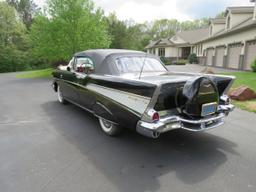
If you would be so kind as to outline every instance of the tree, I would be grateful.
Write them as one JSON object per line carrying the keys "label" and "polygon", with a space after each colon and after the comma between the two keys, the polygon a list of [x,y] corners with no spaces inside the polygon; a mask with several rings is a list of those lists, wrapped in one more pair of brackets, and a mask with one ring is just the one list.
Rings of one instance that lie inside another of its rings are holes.
{"label": "tree", "polygon": [[133,21],[134,20],[122,21],[118,20],[118,19],[115,13],[111,13],[108,17],[105,18],[106,22],[108,25],[108,30],[111,37],[111,42],[110,46],[111,48],[130,49],[139,50],[143,50],[145,46],[148,42],[150,38],[148,34],[149,27],[145,24],[138,24]]}
{"label": "tree", "polygon": [[175,19],[171,19],[171,20],[166,19],[156,20],[149,24],[147,25],[151,25],[150,33],[152,37],[151,39],[157,40],[157,39],[170,37],[174,35],[177,31],[181,31],[190,30],[196,29],[208,26],[209,22],[209,19],[207,18],[202,18],[202,19],[191,21],[186,21],[180,22]]}
{"label": "tree", "polygon": [[103,18],[103,13],[101,9],[96,9],[90,0],[52,0],[47,2],[48,6],[47,10],[47,16],[42,13],[36,16],[32,25],[30,37],[32,45],[33,53],[38,56],[46,59],[52,62],[66,60],[72,56],[76,52],[89,49],[98,48],[103,48],[108,47],[110,43],[110,39],[108,35],[107,28]]}
{"label": "tree", "polygon": [[0,2],[0,46],[6,47],[5,46],[13,45],[18,41],[21,39],[25,32],[25,30],[24,26],[20,20],[16,18],[16,13],[15,9],[4,2]]}
{"label": "tree", "polygon": [[24,61],[26,56],[23,52],[26,46],[26,29],[22,22],[21,22],[17,16],[16,10],[15,9],[4,2],[0,2],[0,72],[13,71],[19,70],[27,67],[24,63]]}
{"label": "tree", "polygon": [[176,20],[175,19],[171,20],[166,19],[163,19],[159,20],[155,20],[152,25],[151,32],[152,36],[153,34],[153,39],[166,38],[174,35],[175,33],[179,28],[179,22]]}
{"label": "tree", "polygon": [[32,1],[34,0],[20,0],[20,2],[19,2],[17,11],[19,12],[20,16],[22,19],[27,28],[29,29],[32,23],[32,21],[33,17],[37,10],[38,10],[36,4]]}
{"label": "tree", "polygon": [[18,0],[6,0],[7,4],[13,7],[17,10],[18,6],[18,2],[19,4]]}
{"label": "tree", "polygon": [[122,21],[118,20],[117,15],[116,17],[115,13],[111,13],[107,18],[105,18],[108,27],[108,31],[111,38],[111,41],[110,48],[114,48],[118,49],[123,48],[127,48],[125,44],[125,39],[127,36],[127,29],[126,24]]}
{"label": "tree", "polygon": [[6,2],[10,5],[14,7],[17,11],[18,12],[20,17],[23,21],[23,22],[26,26],[28,30],[29,29],[32,23],[33,17],[38,10],[37,5],[32,1],[34,0],[7,0]]}
{"label": "tree", "polygon": [[221,12],[216,15],[216,18],[225,18],[226,12],[224,11]]}

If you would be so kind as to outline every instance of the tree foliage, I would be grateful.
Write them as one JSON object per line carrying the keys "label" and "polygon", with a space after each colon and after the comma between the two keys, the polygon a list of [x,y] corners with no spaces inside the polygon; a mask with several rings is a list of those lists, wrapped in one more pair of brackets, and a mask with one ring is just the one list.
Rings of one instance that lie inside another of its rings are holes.
{"label": "tree foliage", "polygon": [[107,17],[105,19],[108,26],[108,30],[111,37],[111,41],[110,48],[129,49],[139,50],[143,50],[144,48],[145,43],[148,43],[150,37],[147,38],[146,30],[146,24],[136,24],[135,22],[131,21],[120,21],[115,14],[114,12]]}
{"label": "tree foliage", "polygon": [[34,68],[42,68],[52,63],[57,63],[68,60],[75,52],[97,48],[115,48],[126,49],[143,50],[150,40],[155,40],[172,36],[179,31],[195,29],[208,26],[209,22],[209,18],[205,18],[198,20],[181,22],[175,19],[163,19],[142,23],[137,23],[132,20],[120,21],[114,13],[104,17],[104,12],[95,6],[91,0],[46,0],[46,7],[42,10],[38,9],[33,0],[5,0],[5,2],[0,0],[0,72],[22,70]]}
{"label": "tree foliage", "polygon": [[156,40],[161,38],[165,38],[173,36],[176,32],[180,31],[196,29],[201,28],[208,26],[209,22],[209,19],[207,18],[202,18],[202,19],[191,21],[187,21],[179,22],[178,20],[174,19],[169,19],[171,20],[166,19],[162,19],[153,21],[154,22],[147,23],[149,29],[148,31],[149,35],[153,38],[150,39]]}
{"label": "tree foliage", "polygon": [[165,38],[173,36],[176,32],[180,31],[196,29],[208,26],[209,22],[209,18],[204,18],[199,20],[179,22],[178,20],[174,19],[169,20],[167,19],[156,20],[151,22],[146,22],[142,24],[138,24],[132,21],[122,21],[118,20],[118,19],[114,13],[111,13],[106,19],[108,25],[108,29],[112,39],[111,38],[112,42],[110,46],[112,48],[123,48],[130,49],[143,50],[146,45],[148,44],[150,40],[157,40],[161,38]]}
{"label": "tree foliage", "polygon": [[20,18],[22,19],[24,24],[26,25],[27,29],[29,29],[32,23],[33,19],[33,17],[39,9],[38,9],[36,4],[32,1],[34,0],[6,0],[6,1],[8,4],[16,9],[18,13]]}
{"label": "tree foliage", "polygon": [[48,2],[47,16],[39,13],[35,18],[31,30],[30,38],[33,51],[34,54],[47,60],[53,62],[61,60],[66,60],[72,56],[75,52],[83,50],[98,48],[104,48],[109,46],[110,41],[105,23],[103,19],[103,12],[99,9],[95,9],[93,4],[88,0],[52,0]]}
{"label": "tree foliage", "polygon": [[4,2],[0,2],[0,72],[15,71],[20,70],[26,68],[25,59],[26,61],[26,54],[23,53],[27,46],[26,43],[26,29],[22,22],[21,22],[17,16],[17,13],[15,9]]}

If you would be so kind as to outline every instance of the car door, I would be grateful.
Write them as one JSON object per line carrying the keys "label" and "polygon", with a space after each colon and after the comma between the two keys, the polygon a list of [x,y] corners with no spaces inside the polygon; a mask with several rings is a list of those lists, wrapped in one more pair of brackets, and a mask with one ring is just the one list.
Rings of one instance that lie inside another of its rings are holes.
{"label": "car door", "polygon": [[75,74],[71,71],[70,67],[71,66],[73,65],[73,57],[69,63],[70,66],[67,66],[66,66],[64,71],[64,68],[61,68],[60,77],[59,75],[60,81],[58,82],[58,86],[59,85],[63,95],[66,99],[71,100],[72,100],[73,96],[72,98],[73,91],[72,84],[75,80]]}
{"label": "car door", "polygon": [[68,70],[62,71],[60,78],[62,81],[60,82],[60,86],[62,90],[62,93],[64,97],[72,102],[78,103],[78,82],[77,67],[77,63],[76,65],[77,59],[75,58],[73,58],[70,62],[67,69]]}
{"label": "car door", "polygon": [[77,82],[79,85],[78,91],[79,103],[80,105],[89,110],[92,110],[92,107],[95,102],[95,94],[87,89],[87,85],[92,81],[91,74],[95,73],[94,72],[94,64],[92,60],[88,57],[80,57],[79,60],[79,66],[80,70],[77,72],[76,73],[77,78]]}

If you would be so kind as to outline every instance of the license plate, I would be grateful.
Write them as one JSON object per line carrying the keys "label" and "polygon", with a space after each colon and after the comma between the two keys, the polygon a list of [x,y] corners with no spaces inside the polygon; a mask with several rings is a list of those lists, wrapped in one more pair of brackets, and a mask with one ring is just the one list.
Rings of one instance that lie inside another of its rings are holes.
{"label": "license plate", "polygon": [[207,103],[202,105],[201,116],[206,116],[212,114],[216,112],[217,104],[218,103]]}

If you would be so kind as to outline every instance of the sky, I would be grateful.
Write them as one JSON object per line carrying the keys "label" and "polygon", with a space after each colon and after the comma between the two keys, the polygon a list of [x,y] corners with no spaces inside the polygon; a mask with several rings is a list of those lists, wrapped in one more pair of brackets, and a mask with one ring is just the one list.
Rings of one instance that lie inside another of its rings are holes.
{"label": "sky", "polygon": [[[93,0],[96,6],[100,7],[104,10],[106,15],[112,12],[115,12],[118,18],[122,20],[133,20],[140,23],[147,21],[152,21],[152,20],[165,18],[170,19],[176,19],[181,21],[197,19],[204,17],[213,17],[219,13],[225,10],[226,7],[231,6],[246,6],[250,5],[253,6],[254,4],[249,2],[251,0]],[[40,6],[44,5],[45,0],[33,0]]]}

